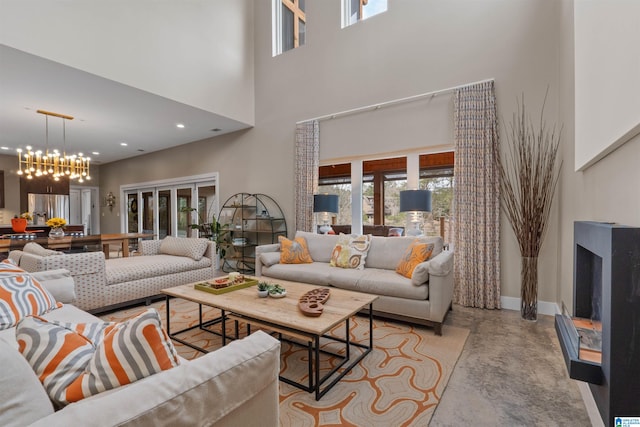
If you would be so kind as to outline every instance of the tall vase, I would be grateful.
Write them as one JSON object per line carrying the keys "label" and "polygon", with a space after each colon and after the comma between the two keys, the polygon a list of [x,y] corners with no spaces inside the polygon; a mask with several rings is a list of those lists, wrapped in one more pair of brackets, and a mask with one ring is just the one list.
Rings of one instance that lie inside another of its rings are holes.
{"label": "tall vase", "polygon": [[523,320],[536,321],[537,319],[537,303],[538,281],[537,265],[538,257],[522,257],[521,274],[521,316]]}

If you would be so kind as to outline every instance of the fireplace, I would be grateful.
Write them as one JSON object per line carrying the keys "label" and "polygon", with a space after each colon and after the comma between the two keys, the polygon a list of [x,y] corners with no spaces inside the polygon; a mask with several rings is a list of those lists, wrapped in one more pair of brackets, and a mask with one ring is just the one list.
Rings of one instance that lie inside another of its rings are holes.
{"label": "fireplace", "polygon": [[565,311],[556,317],[556,329],[570,377],[588,383],[605,425],[614,426],[614,417],[640,417],[640,228],[628,227],[617,224],[579,221],[574,223],[574,251],[573,314]]}

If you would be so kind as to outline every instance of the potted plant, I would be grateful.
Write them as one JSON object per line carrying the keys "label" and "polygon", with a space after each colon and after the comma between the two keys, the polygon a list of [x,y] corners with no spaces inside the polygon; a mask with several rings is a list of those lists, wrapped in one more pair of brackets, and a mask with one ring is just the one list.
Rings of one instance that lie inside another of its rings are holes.
{"label": "potted plant", "polygon": [[67,223],[64,218],[54,217],[47,220],[46,223],[47,226],[51,227],[49,234],[49,238],[60,238],[64,237],[64,232],[63,228]]}
{"label": "potted plant", "polygon": [[261,281],[262,282],[259,282],[257,286],[258,292],[258,296],[261,298],[265,298],[269,295],[269,291],[270,287],[269,283]]}
{"label": "potted plant", "polygon": [[[206,214],[200,218],[200,221],[188,225],[192,229],[198,229],[200,237],[207,238],[215,242],[215,247],[216,253],[222,257],[224,257],[229,244],[226,239],[228,231],[228,224],[223,225],[218,222],[214,214],[211,214],[212,222],[205,222],[204,218],[208,217]],[[198,208],[184,207],[180,210],[183,212],[198,212]]]}
{"label": "potted plant", "polygon": [[509,221],[519,245],[522,259],[521,268],[521,317],[526,320],[537,321],[537,293],[538,289],[537,266],[538,257],[547,228],[553,199],[559,176],[562,163],[558,158],[561,132],[556,132],[555,127],[548,128],[543,118],[544,102],[541,110],[539,123],[535,125],[525,113],[524,99],[520,102],[507,131],[507,145],[506,156],[502,157],[497,146],[494,153],[499,175],[501,208]]}

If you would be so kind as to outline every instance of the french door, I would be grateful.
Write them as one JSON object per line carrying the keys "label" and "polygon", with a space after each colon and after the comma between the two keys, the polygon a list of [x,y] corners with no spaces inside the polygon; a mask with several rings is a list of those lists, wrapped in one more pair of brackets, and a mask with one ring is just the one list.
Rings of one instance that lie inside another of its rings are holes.
{"label": "french door", "polygon": [[121,187],[122,199],[127,201],[122,214],[123,222],[120,227],[128,232],[137,232],[154,233],[160,240],[166,236],[197,237],[202,234],[206,235],[207,225],[213,221],[218,211],[218,204],[217,173],[208,175],[193,177],[188,177],[153,183],[134,184]]}

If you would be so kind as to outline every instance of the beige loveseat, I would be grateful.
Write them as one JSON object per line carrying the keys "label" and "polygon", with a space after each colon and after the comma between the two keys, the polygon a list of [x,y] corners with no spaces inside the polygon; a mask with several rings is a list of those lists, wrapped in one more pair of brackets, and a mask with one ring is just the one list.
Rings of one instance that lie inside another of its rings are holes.
{"label": "beige loveseat", "polygon": [[[181,360],[180,365],[122,387],[100,393],[55,411],[49,398],[33,370],[18,351],[14,328],[0,330],[0,425],[4,427],[31,426],[51,427],[84,426],[275,426],[279,424],[279,385],[280,345],[277,340],[260,331],[191,361]],[[66,270],[39,273],[54,279],[38,278],[60,303],[73,298],[73,282]],[[101,320],[69,304],[65,304],[61,307],[41,316],[47,319],[68,322],[101,322]]]}
{"label": "beige loveseat", "polygon": [[59,269],[69,270],[75,282],[77,299],[73,304],[82,309],[95,313],[152,297],[159,294],[162,289],[198,281],[210,279],[215,276],[215,250],[214,243],[205,239],[169,237],[161,240],[141,240],[141,255],[123,258],[105,259],[103,252],[93,252],[66,254],[37,247],[33,242],[28,244],[21,250],[10,251],[9,258],[25,270],[31,272]]}
{"label": "beige loveseat", "polygon": [[433,326],[436,334],[441,335],[443,321],[452,304],[453,286],[453,252],[443,250],[443,243],[441,237],[420,237],[420,241],[434,244],[434,249],[431,258],[415,267],[411,280],[395,272],[396,267],[408,246],[414,241],[415,237],[372,237],[363,270],[339,268],[330,266],[331,253],[338,239],[338,235],[323,235],[298,231],[296,237],[305,237],[313,263],[301,264],[280,264],[280,244],[261,245],[256,248],[256,275],[286,280],[290,280],[325,286],[330,286],[379,295],[379,299],[373,305],[374,314],[426,325]]}

